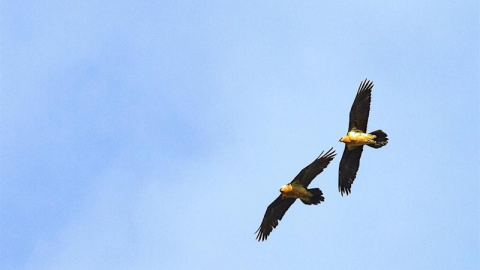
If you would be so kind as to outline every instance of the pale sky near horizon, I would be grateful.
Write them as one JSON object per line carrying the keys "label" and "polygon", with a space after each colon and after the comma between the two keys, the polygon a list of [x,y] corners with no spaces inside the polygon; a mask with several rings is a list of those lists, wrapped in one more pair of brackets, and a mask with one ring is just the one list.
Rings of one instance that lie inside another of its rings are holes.
{"label": "pale sky near horizon", "polygon": [[[88,1],[1,1],[0,13],[0,269],[305,269],[480,269],[480,14],[478,1],[134,1],[103,2]],[[381,149],[365,148],[352,194],[342,197],[337,189],[338,166],[344,146],[337,140],[347,132],[349,111],[360,82],[367,77],[374,82],[368,130],[382,129],[389,135],[389,144]],[[278,190],[322,152],[334,147],[338,155],[310,186],[322,188],[326,201],[317,206],[293,205],[265,243],[254,240],[266,208],[278,195]]]}

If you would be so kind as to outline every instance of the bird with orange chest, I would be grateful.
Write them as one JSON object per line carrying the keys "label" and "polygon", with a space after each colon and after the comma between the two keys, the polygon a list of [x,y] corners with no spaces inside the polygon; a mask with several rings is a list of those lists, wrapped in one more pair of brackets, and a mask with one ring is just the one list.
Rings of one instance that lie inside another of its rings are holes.
{"label": "bird with orange chest", "polygon": [[323,192],[318,188],[308,188],[313,179],[326,168],[336,155],[335,151],[332,148],[324,154],[323,152],[310,164],[299,172],[297,176],[289,183],[280,188],[280,195],[268,206],[261,223],[259,227],[255,233],[257,234],[256,239],[259,241],[265,241],[273,230],[278,224],[292,204],[299,198],[305,205],[316,205],[324,201]]}
{"label": "bird with orange chest", "polygon": [[306,204],[317,204],[324,200],[323,199],[322,193],[317,191],[317,189],[308,189],[306,188],[302,185],[297,182],[292,182],[281,187],[280,190],[282,198],[297,198],[301,200]]}
{"label": "bird with orange chest", "polygon": [[350,150],[351,150],[358,146],[369,145],[375,145],[376,141],[374,140],[378,137],[376,135],[364,133],[359,130],[353,129],[354,130],[348,132],[345,136],[341,137],[339,141],[345,143],[349,149]]}
{"label": "bird with orange chest", "polygon": [[349,125],[347,135],[341,137],[339,141],[345,143],[345,147],[339,167],[339,176],[338,187],[341,195],[351,193],[351,187],[355,179],[360,164],[360,160],[363,150],[363,146],[366,145],[375,148],[380,148],[386,145],[388,142],[387,134],[381,130],[377,130],[369,133],[367,133],[367,125],[369,116],[371,99],[371,94],[373,86],[373,82],[366,79],[360,83],[355,99],[350,110]]}

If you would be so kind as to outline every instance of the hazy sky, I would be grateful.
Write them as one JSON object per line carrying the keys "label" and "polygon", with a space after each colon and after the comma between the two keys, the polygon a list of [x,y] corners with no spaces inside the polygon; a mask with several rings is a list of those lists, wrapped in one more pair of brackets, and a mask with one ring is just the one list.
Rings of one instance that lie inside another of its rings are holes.
{"label": "hazy sky", "polygon": [[[265,269],[480,269],[480,41],[479,1],[114,1],[0,1],[0,269]],[[389,134],[389,145],[380,149],[366,148],[351,195],[342,197],[337,188],[339,163],[344,145],[337,140],[347,132],[349,111],[360,81],[366,78],[374,81],[369,130],[382,129]],[[278,190],[323,151],[333,147],[339,153],[327,169],[313,181],[311,187],[322,188],[326,201],[314,207],[295,202],[266,242],[258,243],[254,236],[268,205],[279,195]]]}

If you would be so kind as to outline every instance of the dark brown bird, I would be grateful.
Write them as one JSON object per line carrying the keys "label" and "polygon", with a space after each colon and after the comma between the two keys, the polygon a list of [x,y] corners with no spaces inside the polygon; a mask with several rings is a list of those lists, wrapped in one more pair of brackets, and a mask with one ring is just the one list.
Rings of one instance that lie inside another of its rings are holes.
{"label": "dark brown bird", "polygon": [[325,153],[326,154],[321,153],[318,158],[314,160],[311,164],[304,168],[300,172],[290,183],[283,186],[280,189],[281,194],[268,206],[265,214],[260,226],[256,232],[257,234],[256,239],[259,241],[265,241],[274,228],[278,225],[278,221],[282,219],[284,215],[291,205],[299,198],[304,204],[311,205],[316,205],[325,200],[324,199],[322,191],[318,188],[307,189],[308,186],[314,178],[324,170],[335,156],[335,152],[332,148]]}
{"label": "dark brown bird", "polygon": [[347,135],[340,138],[340,142],[345,142],[345,147],[339,167],[339,181],[338,185],[341,195],[351,193],[351,187],[356,177],[357,172],[359,168],[360,159],[363,151],[363,146],[367,145],[374,148],[380,148],[386,145],[388,142],[387,134],[381,130],[377,130],[367,134],[367,126],[369,115],[372,89],[374,85],[372,81],[366,79],[361,82],[354,101],[350,111],[350,115],[348,131]]}

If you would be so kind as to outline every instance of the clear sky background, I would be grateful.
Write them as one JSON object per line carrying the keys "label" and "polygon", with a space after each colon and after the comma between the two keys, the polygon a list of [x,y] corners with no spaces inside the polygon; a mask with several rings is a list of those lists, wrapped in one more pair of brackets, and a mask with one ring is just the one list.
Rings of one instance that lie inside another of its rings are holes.
{"label": "clear sky background", "polygon": [[[479,1],[83,1],[1,1],[0,164],[0,269],[434,269],[480,269],[480,101]],[[367,77],[375,82],[368,130],[382,129],[389,134],[389,144],[381,149],[365,149],[351,195],[342,197],[337,190],[338,166],[344,146],[337,140],[347,132],[349,111],[360,82]],[[314,207],[295,202],[266,242],[258,243],[254,236],[268,205],[279,195],[278,190],[323,151],[333,147],[339,152],[328,168],[313,181],[311,187],[321,187],[327,200]]]}

